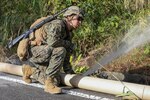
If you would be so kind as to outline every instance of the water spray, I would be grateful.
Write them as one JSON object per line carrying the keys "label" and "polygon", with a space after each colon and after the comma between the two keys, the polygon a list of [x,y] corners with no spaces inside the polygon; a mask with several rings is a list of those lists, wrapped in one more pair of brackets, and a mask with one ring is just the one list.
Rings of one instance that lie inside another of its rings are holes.
{"label": "water spray", "polygon": [[101,59],[97,61],[98,63],[95,63],[94,66],[91,67],[87,72],[83,73],[84,76],[89,75],[93,73],[97,70],[103,67],[99,66],[99,62],[101,65],[105,66],[106,65],[115,59],[123,55],[127,54],[127,53],[135,48],[140,47],[138,46],[143,46],[145,44],[150,42],[150,15],[145,21],[144,23],[141,22],[136,25],[129,30],[122,40],[117,48],[117,49],[114,50],[110,53],[105,56]]}

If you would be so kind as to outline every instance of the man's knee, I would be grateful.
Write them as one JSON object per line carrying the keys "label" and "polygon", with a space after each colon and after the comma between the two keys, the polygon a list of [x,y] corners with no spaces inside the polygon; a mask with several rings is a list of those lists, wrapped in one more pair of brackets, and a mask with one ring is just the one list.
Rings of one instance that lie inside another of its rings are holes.
{"label": "man's knee", "polygon": [[64,62],[64,60],[66,56],[66,49],[63,47],[56,47],[58,48],[54,48],[52,54],[49,64],[49,65],[46,70],[46,75],[52,76],[59,72]]}
{"label": "man's knee", "polygon": [[64,57],[66,56],[66,49],[63,47],[58,47],[53,49],[53,54],[56,54],[61,56]]}

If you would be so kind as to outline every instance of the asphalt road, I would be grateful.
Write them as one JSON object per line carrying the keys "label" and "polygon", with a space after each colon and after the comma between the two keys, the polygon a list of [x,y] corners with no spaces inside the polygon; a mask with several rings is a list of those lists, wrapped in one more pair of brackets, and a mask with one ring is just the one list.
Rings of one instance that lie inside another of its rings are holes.
{"label": "asphalt road", "polygon": [[69,87],[65,86],[61,88],[63,88],[63,92],[62,94],[54,95],[44,92],[43,87],[44,86],[38,83],[28,84],[27,84],[23,82],[20,76],[16,76],[0,72],[0,100],[89,100],[121,100],[121,98],[118,98],[113,95],[106,94],[102,93],[95,92],[81,89],[76,89]]}

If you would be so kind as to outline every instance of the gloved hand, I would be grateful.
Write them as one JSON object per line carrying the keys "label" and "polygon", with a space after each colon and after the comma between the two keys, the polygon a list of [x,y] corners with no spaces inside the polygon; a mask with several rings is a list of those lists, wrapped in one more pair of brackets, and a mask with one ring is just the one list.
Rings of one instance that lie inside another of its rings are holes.
{"label": "gloved hand", "polygon": [[67,74],[77,74],[72,70],[68,71],[64,72]]}
{"label": "gloved hand", "polygon": [[68,52],[73,53],[76,47],[76,45],[72,43],[71,43],[68,49]]}
{"label": "gloved hand", "polygon": [[67,74],[76,74],[72,69],[71,67],[65,67],[64,72]]}

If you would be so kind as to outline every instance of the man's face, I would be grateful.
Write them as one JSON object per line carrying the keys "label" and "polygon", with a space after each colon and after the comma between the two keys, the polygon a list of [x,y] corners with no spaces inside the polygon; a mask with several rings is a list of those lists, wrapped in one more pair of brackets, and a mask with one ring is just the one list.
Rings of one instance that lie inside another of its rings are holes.
{"label": "man's face", "polygon": [[76,15],[72,17],[71,22],[72,27],[75,29],[79,27],[83,20],[83,18],[79,17],[81,16]]}

